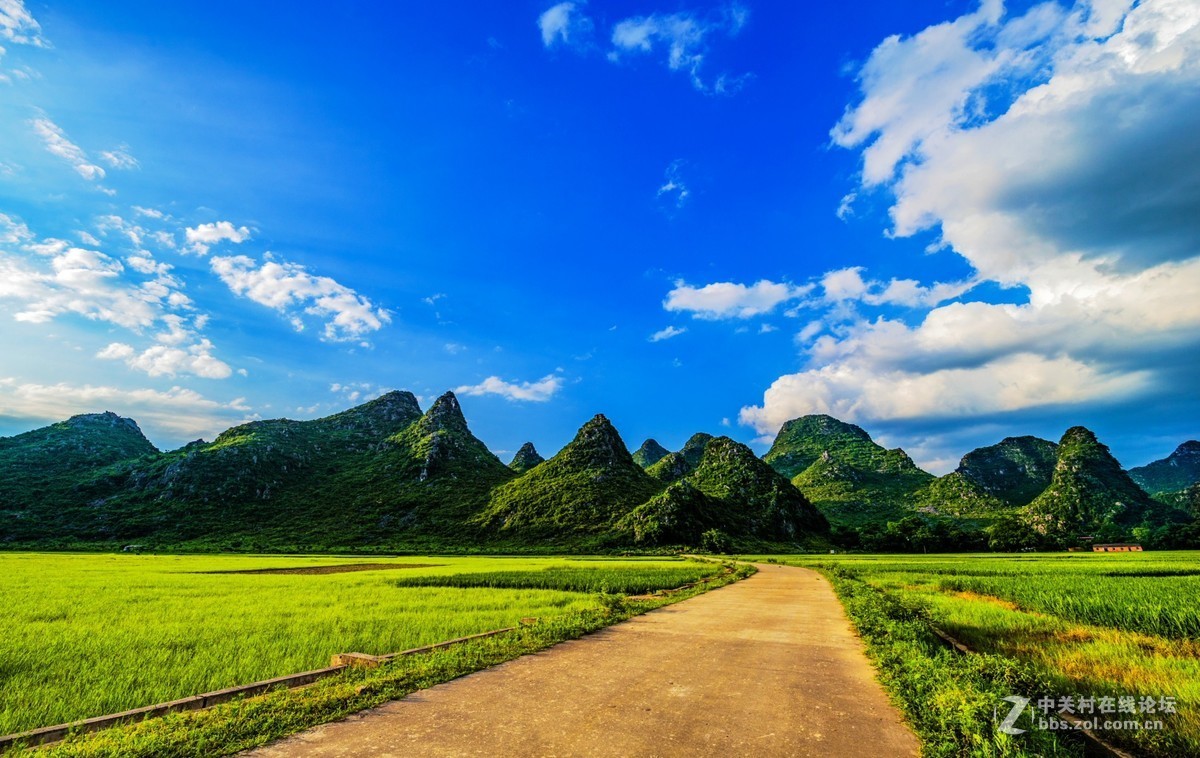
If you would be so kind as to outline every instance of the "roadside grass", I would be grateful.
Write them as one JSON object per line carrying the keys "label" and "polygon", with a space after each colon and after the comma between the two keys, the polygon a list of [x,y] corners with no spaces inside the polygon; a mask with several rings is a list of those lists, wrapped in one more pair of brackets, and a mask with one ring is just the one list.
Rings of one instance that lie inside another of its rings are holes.
{"label": "roadside grass", "polygon": [[[0,594],[4,599],[3,633],[0,642],[0,735],[111,713],[328,665],[331,654],[346,652],[384,654],[517,624],[522,617],[571,617],[603,607],[599,590],[567,591],[538,581],[544,576],[575,576],[573,587],[669,588],[715,573],[712,566],[681,561],[579,561],[561,558],[351,558],[296,556],[170,556],[19,554],[0,554]],[[411,568],[324,573],[273,574],[209,573],[283,568],[315,571],[348,564],[407,565]],[[487,575],[514,575],[503,590],[484,582],[476,586],[446,586],[446,581],[468,584],[471,574]],[[395,579],[408,574],[429,578],[442,586],[398,587]],[[584,580],[590,572],[603,579]]]}
{"label": "roadside grass", "polygon": [[[975,724],[967,730],[996,741],[997,755],[1044,754],[1028,744],[1033,735],[1052,734],[1036,728],[1014,738],[994,732],[999,718],[1011,705],[1000,700],[1007,695],[1042,696],[1174,697],[1178,713],[1127,717],[1139,720],[1163,719],[1163,730],[1097,730],[1103,739],[1146,756],[1200,755],[1200,644],[1195,637],[1200,611],[1195,602],[1200,555],[1188,552],[1160,553],[1109,555],[833,556],[776,556],[764,559],[821,569],[833,581],[859,631],[864,627],[851,596],[874,592],[887,607],[908,609],[912,621],[924,627],[934,647],[925,658],[932,664],[927,676],[932,682],[950,676],[943,695],[956,700],[962,667],[997,660],[1021,668],[1023,677],[990,690],[992,699],[975,713]],[[929,698],[922,696],[922,685],[887,672],[907,656],[922,657],[895,635],[870,635],[862,634],[880,667],[883,678],[918,729],[931,755],[985,755],[958,738],[950,739],[928,724]],[[979,653],[967,657],[952,652],[928,630],[935,625]],[[1030,728],[1028,714],[1017,726]],[[1074,746],[1064,743],[1056,749],[1071,750]]]}
{"label": "roadside grass", "polygon": [[607,602],[559,614],[499,636],[475,640],[433,652],[399,658],[377,669],[351,669],[305,688],[279,691],[262,696],[233,702],[209,710],[175,714],[93,734],[75,736],[63,742],[40,750],[14,753],[52,757],[91,758],[123,756],[165,758],[228,755],[266,744],[297,732],[396,699],[410,693],[575,638],[655,608],[683,600],[749,576],[754,569],[742,565],[670,596],[634,600],[609,596]]}
{"label": "roadside grass", "polygon": [[1004,704],[1003,698],[1016,693],[1044,691],[1046,683],[1030,665],[996,655],[963,656],[948,648],[930,629],[928,616],[922,607],[899,600],[862,581],[856,574],[834,566],[822,566],[823,572],[830,580],[880,673],[881,681],[901,707],[921,741],[924,756],[1082,756],[1080,746],[1067,743],[1050,732],[1032,731],[1015,737],[998,731],[995,716],[997,704]]}
{"label": "roadside grass", "polygon": [[1200,753],[1200,649],[1195,641],[1169,639],[1111,628],[1082,625],[1047,614],[1023,611],[988,598],[912,588],[907,594],[927,600],[931,615],[944,630],[974,650],[998,654],[1011,659],[1028,662],[1045,675],[1051,693],[1080,693],[1096,696],[1174,697],[1178,700],[1177,714],[1160,716],[1170,730],[1103,736],[1115,743],[1121,743],[1148,755],[1179,756]]}

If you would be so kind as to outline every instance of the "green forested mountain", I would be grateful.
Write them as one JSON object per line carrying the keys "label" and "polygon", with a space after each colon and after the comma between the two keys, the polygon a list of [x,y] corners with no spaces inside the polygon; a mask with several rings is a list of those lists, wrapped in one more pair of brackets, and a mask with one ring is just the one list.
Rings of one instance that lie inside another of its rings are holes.
{"label": "green forested mountain", "polygon": [[[795,542],[828,532],[828,522],[788,480],[762,461],[747,447],[726,437],[706,439],[698,465],[687,471],[660,493],[622,519],[619,526],[630,531],[639,544],[703,544],[706,538],[718,543],[730,535],[741,535],[771,542]],[[679,465],[688,466],[681,454],[677,454]]]}
{"label": "green forested mountain", "polygon": [[58,476],[80,470],[98,467],[159,452],[144,436],[136,423],[110,412],[74,416],[65,421],[8,438],[0,438],[0,470],[5,474],[0,480],[0,503],[22,495],[21,487],[35,487]]}
{"label": "green forested mountain", "polygon": [[519,474],[523,474],[545,460],[537,451],[532,442],[526,442],[518,451],[508,467]]}
{"label": "green forested mountain", "polygon": [[658,462],[670,452],[655,440],[651,438],[644,441],[637,451],[633,452],[633,458],[636,463],[644,469],[647,469]]}
{"label": "green forested mountain", "polygon": [[1031,436],[1006,438],[995,445],[979,448],[964,456],[956,470],[933,481],[916,496],[923,509],[956,516],[990,517],[1029,503],[1050,485],[1057,457],[1057,444]]}
{"label": "green forested mountain", "polygon": [[699,465],[708,443],[714,439],[712,435],[702,432],[698,432],[689,438],[679,452],[679,454],[689,466],[694,469]]}
{"label": "green forested mountain", "polygon": [[1074,427],[1066,431],[1058,446],[1057,457],[1049,486],[1027,506],[1027,521],[1038,533],[1055,536],[1090,534],[1112,528],[1118,529],[1129,528],[1143,521],[1156,505],[1145,492],[1141,490],[1091,431],[1083,427]]}
{"label": "green forested mountain", "polygon": [[1153,496],[1154,500],[1171,508],[1190,515],[1194,518],[1200,518],[1200,482],[1178,492],[1159,493]]}
{"label": "green forested mountain", "polygon": [[1129,474],[1135,482],[1151,495],[1180,492],[1195,484],[1200,483],[1200,441],[1191,440],[1183,443],[1168,457],[1141,467],[1130,469]]}
{"label": "green forested mountain", "polygon": [[8,534],[9,538],[36,539],[53,529],[56,523],[72,520],[71,513],[86,513],[90,505],[76,490],[82,476],[107,466],[156,456],[160,453],[143,435],[135,422],[108,412],[75,416],[65,421],[8,438],[0,438],[0,535]]}
{"label": "green forested mountain", "polygon": [[694,469],[680,452],[669,453],[647,469],[647,473],[653,478],[663,483],[671,483],[681,479]]}
{"label": "green forested mountain", "polygon": [[[651,477],[662,483],[667,484],[679,481],[696,469],[699,465],[708,444],[715,438],[711,434],[700,432],[691,436],[680,451],[668,452],[660,446],[654,451],[654,456],[646,456],[646,459],[657,456],[652,464],[643,466]],[[646,447],[644,443],[643,449],[635,453],[635,461]],[[657,444],[653,439],[646,442]],[[663,455],[657,455],[658,450],[662,451]]]}
{"label": "green forested mountain", "polygon": [[787,477],[833,522],[851,524],[881,521],[911,513],[916,503],[915,494],[935,478],[918,468],[904,451],[898,448],[889,450],[875,443],[863,429],[825,415],[810,415],[784,423],[764,461]]}
{"label": "green forested mountain", "polygon": [[609,531],[614,523],[634,508],[656,494],[661,486],[637,465],[616,430],[604,415],[597,415],[580,429],[575,438],[556,455],[522,476],[495,489],[477,522],[490,532],[508,537],[518,535],[542,539],[551,539],[581,535],[601,535]]}
{"label": "green forested mountain", "polygon": [[196,442],[176,451],[80,470],[62,478],[56,497],[13,503],[0,526],[0,541],[137,541],[149,538],[170,543],[200,542],[232,547],[349,546],[381,544],[401,535],[420,537],[452,531],[473,502],[513,474],[470,434],[453,395],[444,396],[423,416],[411,393],[394,392],[351,410],[315,421],[257,421],[230,429],[210,443]]}
{"label": "green forested mountain", "polygon": [[1058,458],[1058,447],[1055,443],[1031,436],[1005,438],[998,444],[977,449],[964,456],[956,472],[983,492],[1013,506],[1021,506],[1029,503],[1050,485]]}
{"label": "green forested mountain", "polygon": [[[1127,473],[1087,428],[1071,428],[1058,445],[1032,437],[1013,437],[966,454],[955,471],[937,479],[919,469],[901,449],[884,450],[863,429],[827,416],[808,416],[786,423],[764,459],[730,438],[697,433],[676,453],[648,439],[633,456],[605,416],[596,416],[557,454],[547,461],[527,442],[507,467],[470,431],[455,395],[447,392],[424,414],[412,393],[393,392],[353,409],[312,421],[254,421],[170,452],[158,452],[133,421],[108,413],[84,415],[0,441],[0,545],[54,547],[131,544],[210,550],[490,550],[772,546],[836,544],[880,550],[995,547],[1060,546],[1085,535],[1106,539],[1135,538],[1170,547],[1200,542],[1200,485],[1193,480],[1200,444],[1187,442],[1166,459]],[[1155,491],[1153,500],[1137,483]]]}

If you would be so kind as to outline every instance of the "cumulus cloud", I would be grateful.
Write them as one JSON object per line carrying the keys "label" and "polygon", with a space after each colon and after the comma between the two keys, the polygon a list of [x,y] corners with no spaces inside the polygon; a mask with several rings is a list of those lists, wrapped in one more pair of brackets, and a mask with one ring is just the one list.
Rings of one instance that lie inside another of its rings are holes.
{"label": "cumulus cloud", "polygon": [[883,371],[868,363],[829,364],[816,369],[779,378],[765,393],[764,406],[743,408],[740,421],[768,433],[777,430],[785,421],[806,414],[823,413],[847,420],[893,419],[935,419],[985,415],[1049,405],[1072,404],[1103,398],[1124,397],[1144,388],[1150,380],[1146,372],[1108,372],[1066,357],[1054,359],[1028,353],[1015,353],[978,367],[957,367],[921,372],[898,369]]}
{"label": "cumulus cloud", "polygon": [[668,294],[663,306],[667,311],[690,312],[694,317],[705,319],[749,318],[771,312],[781,304],[803,297],[814,289],[811,285],[798,286],[787,283],[778,283],[762,280],[752,285],[729,282],[719,282],[697,287],[679,281]]}
{"label": "cumulus cloud", "polygon": [[914,279],[893,279],[887,282],[866,280],[862,277],[863,267],[850,267],[828,272],[820,278],[824,301],[828,303],[842,303],[848,301],[858,301],[870,305],[895,305],[911,307],[934,306],[964,294],[978,283],[974,280],[946,283],[941,282],[926,286]]}
{"label": "cumulus cloud", "polygon": [[680,335],[686,332],[686,328],[678,328],[669,325],[666,327],[653,333],[648,339],[651,342],[657,342],[666,340]]}
{"label": "cumulus cloud", "polygon": [[552,398],[561,388],[563,384],[561,377],[552,374],[534,382],[508,382],[496,376],[490,376],[478,384],[458,387],[454,390],[457,394],[477,396],[486,395],[497,395],[511,401],[545,402]]}
{"label": "cumulus cloud", "polygon": [[218,256],[211,259],[211,269],[234,293],[287,315],[298,332],[304,329],[304,315],[325,319],[323,338],[330,341],[360,340],[368,334],[378,330],[391,321],[390,313],[350,288],[328,277],[312,274],[302,265],[284,261],[268,260],[260,263],[246,256]]}
{"label": "cumulus cloud", "polygon": [[[933,234],[939,248],[961,256],[974,271],[968,281],[927,285],[908,279],[872,283],[859,267],[830,272],[823,281],[826,302],[904,305],[930,309],[915,323],[884,317],[869,320],[853,315],[820,326],[824,334],[808,345],[806,370],[779,379],[766,391],[762,405],[743,409],[742,420],[768,434],[793,415],[823,411],[861,422],[906,418],[1000,418],[1035,408],[1123,403],[1151,394],[1185,404],[1194,394],[1170,368],[1194,364],[1200,330],[1200,173],[1200,6],[1190,1],[1041,3],[1021,15],[1007,16],[999,0],[986,0],[974,12],[907,37],[891,36],[876,48],[857,75],[861,93],[832,131],[834,144],[862,152],[861,192],[891,193],[892,236]],[[1013,289],[1015,302],[948,302],[986,281]]]}
{"label": "cumulus cloud", "polygon": [[122,275],[126,270],[120,261],[99,251],[75,247],[59,240],[51,240],[39,246],[41,254],[48,259],[48,266],[39,266],[15,257],[0,257],[0,300],[16,301],[21,308],[13,316],[20,322],[45,323],[61,315],[71,313],[93,320],[107,322],[133,330],[141,330],[154,324],[165,312],[164,306],[172,291],[171,286],[158,279],[133,283]]}
{"label": "cumulus cloud", "polygon": [[49,46],[47,42],[41,35],[41,28],[39,24],[25,6],[23,0],[0,0],[0,39],[13,43],[43,47]]}
{"label": "cumulus cloud", "polygon": [[236,227],[229,221],[219,221],[186,228],[185,233],[186,242],[189,250],[198,255],[206,255],[212,246],[223,241],[239,244],[250,238],[250,231],[246,226]]}
{"label": "cumulus cloud", "polygon": [[212,400],[192,390],[176,386],[164,391],[152,389],[127,389],[109,386],[77,385],[67,383],[47,384],[28,382],[11,377],[0,379],[0,415],[46,422],[61,420],[70,415],[110,410],[123,416],[135,418],[150,436],[165,435],[177,440],[214,436],[230,426],[245,420],[251,409],[242,397],[227,401]]}
{"label": "cumulus cloud", "polygon": [[69,163],[80,176],[89,181],[99,181],[106,176],[105,170],[92,162],[80,147],[68,139],[64,131],[56,124],[46,117],[39,117],[30,122],[36,134],[42,139],[47,151]]}
{"label": "cumulus cloud", "polygon": [[582,11],[583,2],[561,2],[549,8],[538,17],[538,24],[544,46],[548,48],[559,44],[569,46],[579,46],[586,43],[593,30],[593,23]]}
{"label": "cumulus cloud", "polygon": [[181,374],[214,379],[225,379],[233,374],[230,366],[212,355],[213,345],[208,339],[201,339],[194,344],[185,347],[163,344],[154,345],[139,353],[132,346],[122,343],[112,343],[97,353],[96,358],[111,360],[122,360],[131,368],[153,377],[165,376],[173,378]]}
{"label": "cumulus cloud", "polygon": [[[18,323],[45,324],[67,314],[121,327],[142,338],[149,336],[154,344],[137,350],[125,341],[113,342],[96,352],[99,359],[124,361],[130,368],[154,376],[174,376],[182,374],[221,379],[231,376],[231,368],[214,355],[214,345],[201,334],[208,317],[197,312],[169,265],[155,260],[151,253],[137,247],[141,239],[139,228],[114,215],[103,217],[96,227],[111,239],[103,250],[76,246],[67,241],[54,238],[37,239],[25,224],[0,214],[0,302],[16,304],[12,316]],[[121,256],[118,251],[134,251]]]}
{"label": "cumulus cloud", "polygon": [[95,357],[105,360],[123,360],[131,358],[137,353],[132,346],[122,343],[111,343],[99,351]]}
{"label": "cumulus cloud", "polygon": [[670,70],[686,72],[693,86],[698,91],[723,94],[735,91],[741,87],[744,78],[722,75],[708,82],[700,75],[708,52],[708,42],[714,35],[737,36],[745,25],[749,14],[744,6],[732,4],[723,7],[718,13],[705,17],[687,12],[660,14],[627,18],[614,25],[611,35],[612,50],[608,57],[615,61],[632,56],[665,53],[665,63]]}

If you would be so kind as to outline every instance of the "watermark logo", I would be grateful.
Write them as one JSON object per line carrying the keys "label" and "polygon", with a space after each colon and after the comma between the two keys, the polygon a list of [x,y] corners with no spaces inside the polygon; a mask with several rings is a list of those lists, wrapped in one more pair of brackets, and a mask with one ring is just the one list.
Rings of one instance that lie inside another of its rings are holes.
{"label": "watermark logo", "polygon": [[[1031,729],[1058,731],[1077,730],[1160,730],[1164,728],[1163,717],[1177,713],[1177,699],[1172,696],[1101,696],[1079,695],[1042,696],[1035,703],[1029,698],[1017,695],[1011,695],[1001,700],[1012,705],[1001,719],[1002,706],[995,709],[995,718],[999,722],[998,731],[1007,735],[1020,735]],[[1016,726],[1026,712],[1030,715],[1025,721],[1026,728]]]}
{"label": "watermark logo", "polygon": [[1029,698],[1014,695],[1002,699],[1013,704],[1011,709],[1000,724],[999,729],[1002,733],[1010,735],[1017,735],[1025,733],[1026,730],[1015,726],[1018,719],[1030,701]]}

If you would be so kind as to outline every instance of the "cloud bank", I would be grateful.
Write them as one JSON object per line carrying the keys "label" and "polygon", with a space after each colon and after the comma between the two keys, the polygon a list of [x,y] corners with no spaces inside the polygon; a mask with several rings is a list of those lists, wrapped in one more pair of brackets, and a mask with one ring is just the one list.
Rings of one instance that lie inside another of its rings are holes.
{"label": "cloud bank", "polygon": [[[851,302],[853,307],[827,312],[822,335],[806,351],[807,369],[778,378],[764,394],[763,404],[742,409],[741,420],[766,435],[797,414],[825,412],[862,423],[898,419],[978,419],[1048,407],[1096,406],[1156,395],[1185,400],[1195,394],[1172,380],[1168,367],[1191,364],[1200,340],[1200,171],[1200,5],[1190,1],[1045,3],[1012,17],[998,0],[986,0],[972,13],[908,36],[884,39],[858,71],[859,96],[832,130],[832,141],[862,155],[861,180],[854,194],[883,193],[890,197],[891,235],[933,235],[936,245],[962,257],[975,272],[966,282],[924,285],[914,280],[865,282],[858,267],[829,273],[822,282],[826,302]],[[1028,295],[1006,303],[960,297],[984,281]],[[917,320],[884,311],[872,319],[860,314],[861,305],[899,305],[927,309]]]}

